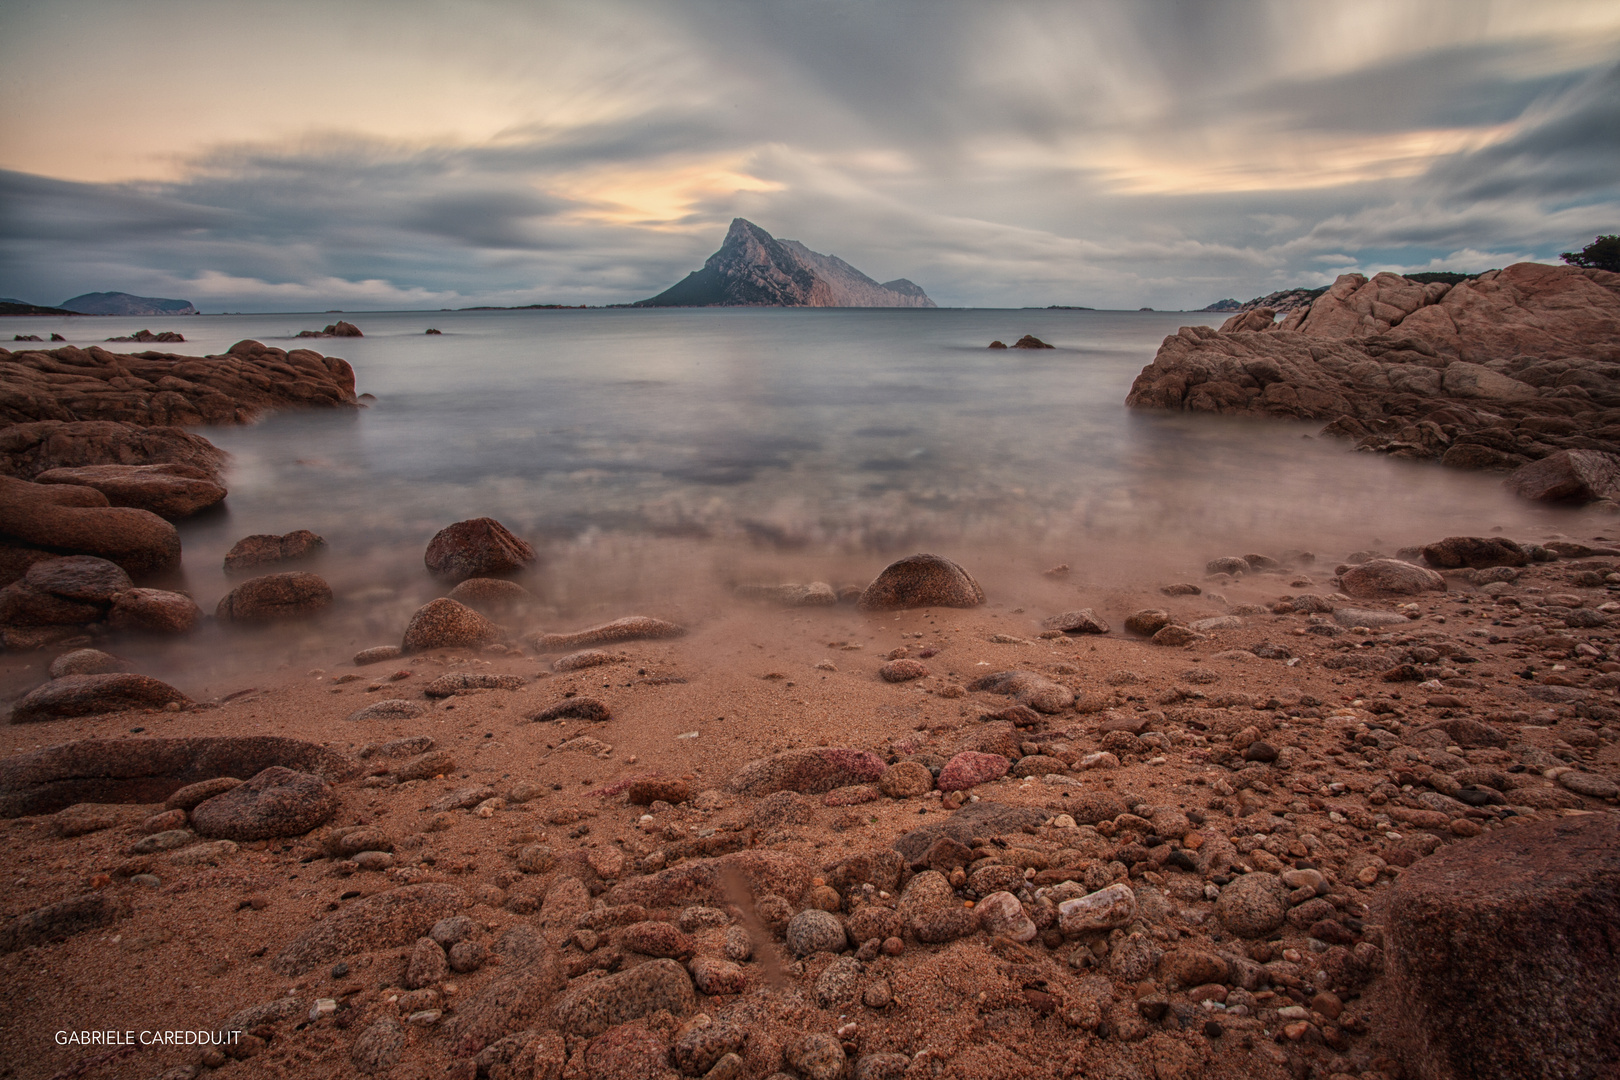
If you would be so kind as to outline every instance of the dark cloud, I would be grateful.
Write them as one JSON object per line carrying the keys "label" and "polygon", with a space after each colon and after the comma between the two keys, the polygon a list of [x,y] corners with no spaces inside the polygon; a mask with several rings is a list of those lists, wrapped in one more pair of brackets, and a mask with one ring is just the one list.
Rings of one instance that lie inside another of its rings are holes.
{"label": "dark cloud", "polygon": [[[1412,25],[1410,38],[1340,64],[1283,63],[1332,26],[1311,20],[1327,10],[1246,0],[1223,3],[1022,3],[686,0],[668,4],[610,3],[566,13],[498,5],[506,32],[575,34],[591,22],[597,38],[554,41],[557,56],[602,48],[596,75],[529,120],[482,139],[394,141],[363,132],[309,131],[299,137],[205,148],[164,183],[79,184],[16,172],[0,173],[0,293],[48,302],[101,287],[189,296],[206,307],[326,307],[320,296],[349,289],[380,304],[618,302],[652,295],[703,262],[735,214],[845,259],[881,280],[905,275],[944,304],[1194,305],[1292,284],[1321,284],[1346,267],[1454,265],[1473,270],[1507,257],[1549,257],[1620,220],[1620,71],[1547,32],[1514,38],[1473,32],[1490,20],[1479,5],[1442,6],[1460,20],[1453,36]],[[1457,130],[1478,132],[1483,148],[1398,168],[1371,159],[1404,139]],[[1307,172],[1337,153],[1352,161],[1336,179],[1296,183],[1288,154]],[[402,41],[443,15],[435,5],[399,7]],[[1186,179],[1133,193],[1118,178],[1128,168]],[[611,52],[619,24],[637,30],[624,55]],[[640,202],[616,189],[616,176],[653,191]],[[1246,169],[1271,180],[1221,183]],[[477,56],[476,30],[459,47]]]}

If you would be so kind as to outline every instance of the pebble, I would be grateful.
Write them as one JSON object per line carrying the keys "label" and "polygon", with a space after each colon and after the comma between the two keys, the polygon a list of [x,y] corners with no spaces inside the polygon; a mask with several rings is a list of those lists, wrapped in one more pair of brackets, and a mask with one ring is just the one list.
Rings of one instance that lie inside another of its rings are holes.
{"label": "pebble", "polygon": [[1118,883],[1088,894],[1061,902],[1058,906],[1060,928],[1067,934],[1085,934],[1115,929],[1127,925],[1137,916],[1137,901],[1133,890],[1125,883]]}
{"label": "pebble", "polygon": [[788,946],[795,956],[802,957],[818,952],[842,952],[847,945],[847,935],[841,921],[834,914],[814,908],[809,908],[792,917],[788,925],[785,937]]}

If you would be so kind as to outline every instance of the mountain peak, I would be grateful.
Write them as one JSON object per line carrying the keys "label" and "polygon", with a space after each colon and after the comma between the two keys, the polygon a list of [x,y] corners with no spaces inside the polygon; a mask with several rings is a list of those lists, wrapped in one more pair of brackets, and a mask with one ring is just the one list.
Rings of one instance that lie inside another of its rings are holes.
{"label": "mountain peak", "polygon": [[922,289],[904,278],[882,285],[837,257],[815,252],[796,240],[778,240],[746,218],[734,218],[719,249],[705,261],[704,267],[655,297],[639,302],[636,306],[916,307],[935,307]]}

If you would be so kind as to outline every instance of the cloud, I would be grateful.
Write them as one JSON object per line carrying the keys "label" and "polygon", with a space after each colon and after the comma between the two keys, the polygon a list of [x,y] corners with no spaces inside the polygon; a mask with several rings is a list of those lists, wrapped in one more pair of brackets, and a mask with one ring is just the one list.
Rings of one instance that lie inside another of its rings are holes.
{"label": "cloud", "polygon": [[[172,294],[227,308],[631,301],[657,292],[703,262],[736,214],[845,259],[881,280],[908,276],[945,304],[1173,307],[1327,281],[1338,269],[1483,268],[1505,258],[1549,258],[1620,221],[1620,10],[1579,1],[1332,5],[1263,0],[1153,4],[818,2],[614,1],[591,5],[357,3],[339,15],[291,1],[277,15],[156,0],[143,20],[104,0],[66,0],[17,20],[0,51],[0,103],[8,137],[0,149],[0,293],[46,302],[97,288]],[[112,74],[177,26],[189,55],[278,55],[277,63],[213,85],[162,67],[91,98],[73,80],[22,80],[20,59],[56,56],[63,19],[85,27],[74,48]]]}

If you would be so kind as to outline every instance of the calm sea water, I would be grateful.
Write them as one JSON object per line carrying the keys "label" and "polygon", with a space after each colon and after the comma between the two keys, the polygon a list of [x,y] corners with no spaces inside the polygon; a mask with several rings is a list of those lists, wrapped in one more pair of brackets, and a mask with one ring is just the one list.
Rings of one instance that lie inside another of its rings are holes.
{"label": "calm sea water", "polygon": [[[1015,600],[1057,561],[1090,575],[1196,568],[1215,554],[1297,547],[1339,553],[1374,544],[1393,546],[1497,526],[1524,537],[1579,526],[1581,520],[1510,500],[1497,478],[1350,452],[1345,443],[1307,439],[1318,426],[1137,414],[1122,407],[1129,384],[1167,333],[1220,317],[1193,313],[979,310],[726,310],[347,313],[367,336],[306,343],[350,360],[371,403],[359,412],[286,413],[250,426],[201,432],[233,455],[227,512],[182,524],[187,586],[207,608],[230,586],[218,567],[228,545],[247,533],[314,529],[330,542],[321,570],[366,616],[355,633],[393,637],[410,607],[435,590],[422,571],[421,552],[435,530],[467,516],[492,515],[536,544],[546,560],[529,585],[560,613],[688,604],[743,580],[867,581],[890,558],[924,549],[958,557],[998,595]],[[80,345],[144,327],[183,331],[186,352],[218,352],[247,336],[289,349],[293,332],[337,319],[331,314],[140,319],[7,319],[16,332],[60,331]],[[1031,333],[1058,346],[1050,351],[987,351],[987,342]]]}

